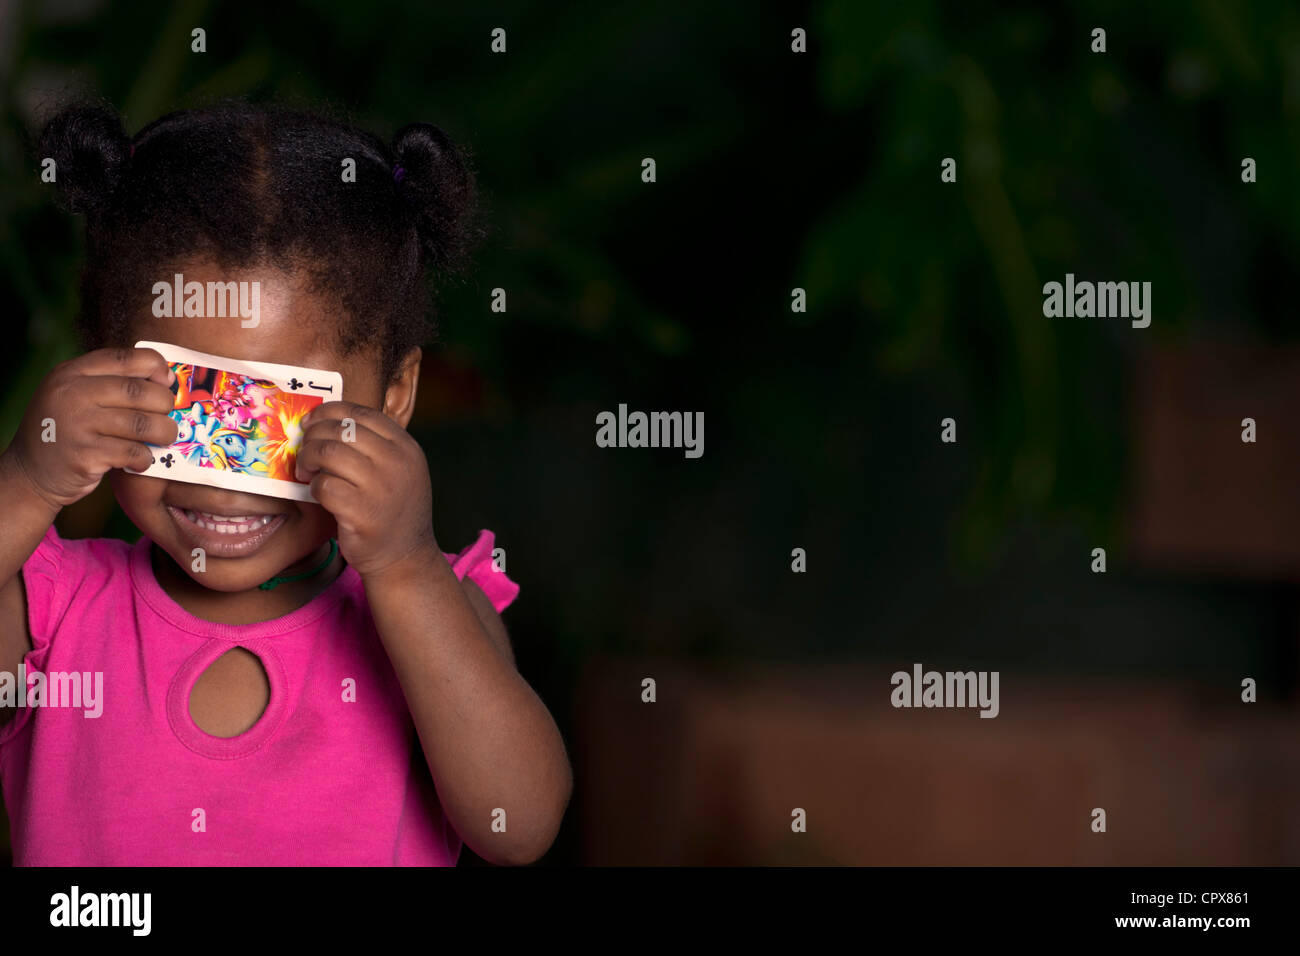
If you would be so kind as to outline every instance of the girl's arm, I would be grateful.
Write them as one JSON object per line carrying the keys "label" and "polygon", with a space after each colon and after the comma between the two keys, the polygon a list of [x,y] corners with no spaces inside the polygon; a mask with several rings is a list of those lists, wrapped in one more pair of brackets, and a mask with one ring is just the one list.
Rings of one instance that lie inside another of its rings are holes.
{"label": "girl's arm", "polygon": [[[16,675],[23,656],[31,650],[22,580],[19,571],[51,525],[59,509],[40,496],[24,472],[21,462],[11,450],[0,456],[0,525],[4,530],[0,537],[0,671]],[[0,727],[9,721],[16,711],[0,708]]]}
{"label": "girl's arm", "polygon": [[303,438],[297,464],[299,479],[309,481],[314,498],[336,518],[341,553],[362,576],[374,622],[401,685],[445,814],[467,845],[487,861],[509,864],[529,864],[544,854],[555,838],[572,790],[572,774],[560,733],[545,705],[516,670],[500,618],[477,586],[459,581],[436,542],[432,527],[432,496],[427,462],[422,449],[400,424],[376,409],[345,401],[319,405],[302,420]]}
{"label": "girl's arm", "polygon": [[416,554],[380,573],[364,577],[369,604],[378,631],[399,678],[445,813],[461,837],[480,857],[498,864],[528,864],[540,858],[554,842],[572,790],[572,774],[563,741],[548,709],[515,668],[502,620],[481,590],[471,581],[460,582],[439,549]]}
{"label": "girl's arm", "polygon": [[[15,674],[22,657],[32,648],[20,571],[62,508],[89,494],[112,467],[130,466],[142,471],[153,459],[146,443],[171,444],[176,426],[166,413],[171,410],[170,369],[159,353],[148,349],[108,349],[88,353],[59,365],[48,374],[37,389],[11,446],[0,457],[0,670]],[[0,725],[12,715],[0,710]]]}

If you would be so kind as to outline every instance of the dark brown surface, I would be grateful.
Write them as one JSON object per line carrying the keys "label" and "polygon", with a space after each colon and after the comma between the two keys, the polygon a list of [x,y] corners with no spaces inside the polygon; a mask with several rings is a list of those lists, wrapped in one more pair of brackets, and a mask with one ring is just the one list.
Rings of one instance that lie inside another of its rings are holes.
{"label": "dark brown surface", "polygon": [[[737,681],[698,675],[667,662],[608,662],[589,671],[579,697],[578,787],[584,861],[591,864],[1101,865],[1282,865],[1300,856],[1300,819],[1286,810],[1300,802],[1300,754],[1294,746],[1296,714],[1276,706],[1240,703],[1237,690],[1115,681],[1084,683],[1002,674],[1000,717],[980,718],[975,710],[896,710],[889,705],[889,672],[841,667],[755,670]],[[640,679],[648,675],[658,680],[658,703],[640,702]],[[807,810],[808,833],[791,833],[791,810]],[[1092,808],[1107,810],[1107,833],[1091,832]]]}
{"label": "dark brown surface", "polygon": [[[1300,580],[1300,444],[1294,439],[1300,416],[1300,347],[1256,348],[1219,343],[1212,346],[1153,348],[1143,354],[1133,378],[1132,494],[1128,498],[1134,505],[1129,526],[1136,559],[1149,566],[1213,573],[1227,577]],[[1242,442],[1242,420],[1249,417],[1256,421],[1256,442]]]}

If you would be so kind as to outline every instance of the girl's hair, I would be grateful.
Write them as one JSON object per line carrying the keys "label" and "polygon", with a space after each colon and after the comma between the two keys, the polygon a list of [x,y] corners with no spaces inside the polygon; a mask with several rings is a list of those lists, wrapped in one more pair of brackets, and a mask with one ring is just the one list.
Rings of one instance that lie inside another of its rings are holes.
{"label": "girl's hair", "polygon": [[[87,218],[87,247],[78,330],[84,348],[130,344],[130,316],[157,281],[170,281],[173,264],[199,257],[229,269],[267,264],[302,276],[340,308],[336,345],[344,355],[375,345],[381,350],[384,381],[391,380],[403,355],[433,335],[433,301],[428,279],[463,274],[471,252],[487,232],[467,156],[438,127],[420,122],[400,129],[389,147],[375,136],[327,116],[271,104],[228,101],[205,108],[169,113],[128,138],[118,113],[103,103],[66,106],[47,123],[38,143],[39,157],[55,159],[55,181],[62,206]],[[355,182],[343,179],[347,159],[355,160]]]}

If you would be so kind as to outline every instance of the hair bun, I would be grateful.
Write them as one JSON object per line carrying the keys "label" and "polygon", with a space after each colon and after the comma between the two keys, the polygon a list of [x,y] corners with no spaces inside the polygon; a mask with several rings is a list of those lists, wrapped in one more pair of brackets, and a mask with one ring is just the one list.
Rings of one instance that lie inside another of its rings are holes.
{"label": "hair bun", "polygon": [[463,151],[455,145],[439,127],[424,122],[404,126],[395,136],[392,148],[398,166],[402,168],[399,187],[416,213],[416,228],[434,271],[444,275],[462,271],[474,247],[485,232],[478,220],[479,209],[476,182]]}
{"label": "hair bun", "polygon": [[56,163],[54,180],[60,204],[73,213],[94,213],[109,204],[130,159],[130,141],[116,112],[105,105],[76,105],[61,110],[45,126],[38,143],[38,163],[52,157]]}

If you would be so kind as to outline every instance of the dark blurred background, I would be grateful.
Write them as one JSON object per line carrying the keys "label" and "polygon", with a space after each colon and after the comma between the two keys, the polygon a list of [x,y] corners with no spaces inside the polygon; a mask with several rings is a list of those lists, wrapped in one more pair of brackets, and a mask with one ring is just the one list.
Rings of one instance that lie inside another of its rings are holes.
{"label": "dark blurred background", "polygon": [[[70,91],[93,90],[125,111],[130,133],[167,111],[231,93],[331,101],[385,138],[407,121],[434,121],[472,151],[497,229],[470,281],[443,290],[441,346],[428,357],[415,432],[430,456],[439,542],[455,551],[491,527],[523,592],[506,616],[523,673],[550,706],[570,746],[578,790],[548,863],[1007,863],[1294,864],[1300,861],[1300,749],[1296,748],[1300,556],[1294,428],[1300,402],[1292,277],[1300,231],[1300,13],[1285,2],[1128,4],[746,3],[243,4],[0,0],[0,322],[0,441],[8,442],[35,382],[72,350],[80,233],[52,204],[25,143],[41,109]],[[1001,715],[890,708],[891,672],[925,668],[1001,672]],[[618,408],[704,412],[704,453],[595,447],[595,415]],[[1077,279],[1152,282],[1153,323],[1042,316],[1042,283]],[[59,518],[67,536],[136,535],[105,488]],[[957,444],[939,442],[942,418],[958,420]],[[790,833],[792,808],[808,811],[809,833]],[[1092,808],[1107,808],[1108,833],[1090,832]],[[658,703],[641,703],[642,678],[658,680]],[[942,158],[957,159],[958,182],[940,182]],[[207,30],[207,53],[190,53],[192,28]],[[792,29],[808,31],[808,53],[791,53]],[[507,30],[507,54],[489,51],[494,27]],[[641,182],[642,158],[655,157],[658,182]],[[791,289],[807,290],[807,313],[791,312]],[[1257,420],[1258,442],[1241,442],[1242,418]],[[495,287],[508,291],[507,313],[489,311]],[[1240,701],[1245,677],[1258,681],[1259,702]],[[1242,183],[1242,158],[1257,160],[1258,182]],[[794,547],[807,549],[807,572],[791,572]],[[1093,28],[1106,29],[1106,53],[1091,52]],[[1107,572],[1090,571],[1096,547],[1106,548]]]}

